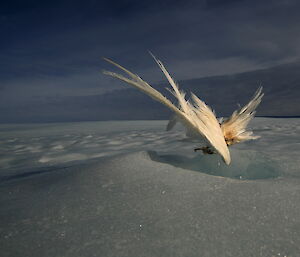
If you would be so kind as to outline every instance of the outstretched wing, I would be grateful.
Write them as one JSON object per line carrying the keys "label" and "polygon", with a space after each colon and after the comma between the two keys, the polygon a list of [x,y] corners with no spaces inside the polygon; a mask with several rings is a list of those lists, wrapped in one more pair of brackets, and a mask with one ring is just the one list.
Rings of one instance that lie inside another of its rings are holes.
{"label": "outstretched wing", "polygon": [[228,145],[230,145],[244,141],[259,138],[259,136],[253,136],[253,131],[246,131],[246,128],[249,122],[254,118],[255,114],[255,110],[260,103],[264,94],[262,92],[262,87],[259,88],[254,95],[250,101],[250,102],[240,109],[233,112],[233,114],[221,124],[221,128],[223,132],[224,137]]}
{"label": "outstretched wing", "polygon": [[172,88],[170,91],[178,99],[178,108],[169,100],[159,92],[138,76],[129,71],[120,65],[104,57],[104,59],[122,70],[129,76],[129,78],[117,73],[106,71],[102,72],[105,74],[119,79],[128,83],[166,106],[173,111],[185,126],[190,130],[194,131],[204,137],[211,145],[222,157],[225,163],[229,164],[231,160],[229,151],[219,124],[212,110],[202,101],[196,96],[192,94],[193,104],[185,99],[185,93],[179,90],[178,86],[172,78],[161,62],[152,55],[155,60],[168,80]]}

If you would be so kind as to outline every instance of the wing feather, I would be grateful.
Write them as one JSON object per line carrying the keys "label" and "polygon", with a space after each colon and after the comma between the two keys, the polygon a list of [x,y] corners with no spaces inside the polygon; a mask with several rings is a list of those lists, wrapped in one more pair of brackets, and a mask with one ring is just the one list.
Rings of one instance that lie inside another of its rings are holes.
{"label": "wing feather", "polygon": [[179,90],[179,88],[164,66],[161,61],[160,61],[152,55],[169,82],[172,88],[171,91],[178,101],[178,108],[168,99],[142,79],[137,75],[129,71],[125,68],[109,59],[105,58],[105,60],[119,68],[129,75],[130,79],[124,76],[113,72],[105,71],[102,73],[117,78],[133,86],[166,106],[174,112],[175,114],[189,130],[194,131],[204,137],[221,156],[226,164],[230,164],[230,154],[227,146],[220,126],[212,110],[202,101],[194,95],[192,94],[193,104],[185,99],[185,93]]}

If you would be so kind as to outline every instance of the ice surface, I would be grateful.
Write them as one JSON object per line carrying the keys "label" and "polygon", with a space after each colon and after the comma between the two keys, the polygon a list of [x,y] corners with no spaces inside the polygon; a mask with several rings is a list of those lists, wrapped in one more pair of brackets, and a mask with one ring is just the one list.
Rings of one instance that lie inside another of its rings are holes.
{"label": "ice surface", "polygon": [[164,131],[165,121],[114,122],[30,125],[1,125],[0,182],[0,256],[173,256],[210,256],[246,256],[282,256],[297,257],[300,252],[300,170],[299,151],[300,119],[266,119],[258,118],[251,123],[255,133],[263,137],[258,140],[231,147],[232,164],[226,167],[217,155],[205,155],[193,152],[193,148],[199,146],[197,140],[186,139],[180,128],[170,133]]}

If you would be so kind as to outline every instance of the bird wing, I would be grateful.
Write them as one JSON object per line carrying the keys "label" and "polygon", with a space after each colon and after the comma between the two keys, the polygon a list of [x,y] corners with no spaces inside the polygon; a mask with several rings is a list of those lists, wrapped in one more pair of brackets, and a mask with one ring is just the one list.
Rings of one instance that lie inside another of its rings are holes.
{"label": "bird wing", "polygon": [[142,79],[137,75],[129,71],[120,65],[107,58],[103,59],[107,61],[125,72],[130,77],[128,78],[120,74],[108,71],[102,72],[105,74],[119,79],[135,87],[151,97],[155,100],[163,104],[173,111],[180,120],[188,129],[196,132],[206,139],[210,144],[222,157],[226,164],[230,164],[230,154],[223,135],[222,131],[213,111],[202,101],[192,93],[193,104],[185,99],[185,93],[181,91],[176,83],[172,78],[162,63],[152,55],[169,82],[172,88],[170,91],[178,99],[178,108],[168,99]]}
{"label": "bird wing", "polygon": [[246,128],[249,122],[254,118],[255,114],[255,110],[260,103],[264,94],[262,92],[262,87],[259,87],[252,98],[248,104],[238,110],[234,111],[232,115],[221,124],[221,128],[225,139],[228,143],[232,139],[232,144],[237,143],[248,140],[255,139],[259,138],[259,136],[253,136],[253,131],[246,131]]}

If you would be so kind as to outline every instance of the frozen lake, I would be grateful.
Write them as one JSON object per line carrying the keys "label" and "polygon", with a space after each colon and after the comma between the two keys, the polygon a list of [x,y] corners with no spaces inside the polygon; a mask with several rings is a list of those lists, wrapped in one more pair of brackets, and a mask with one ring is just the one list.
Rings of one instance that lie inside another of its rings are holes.
{"label": "frozen lake", "polygon": [[9,125],[0,125],[0,224],[0,256],[190,256],[300,256],[300,119],[255,118],[250,125],[256,135],[261,135],[260,139],[236,145],[230,148],[233,163],[227,167],[217,155],[203,155],[192,150],[202,145],[200,140],[186,138],[183,128],[179,126],[173,131],[165,132],[166,121],[126,121]]}

